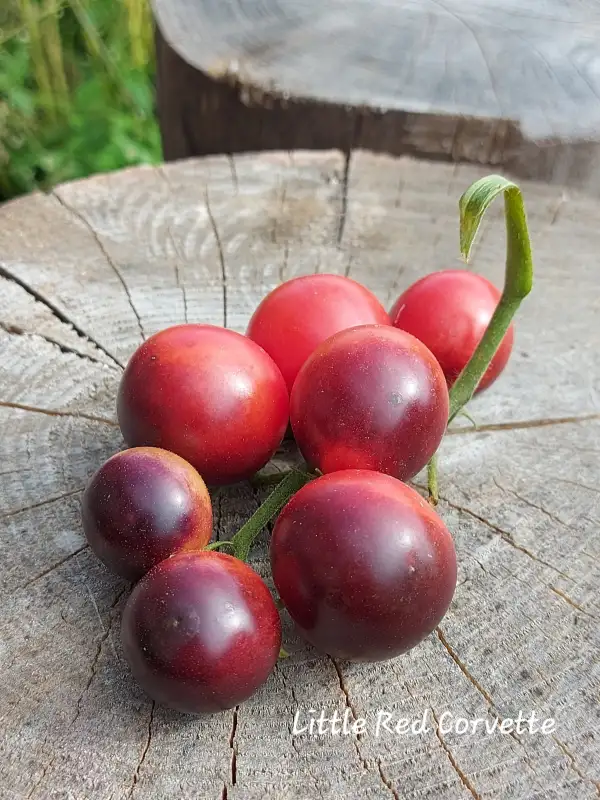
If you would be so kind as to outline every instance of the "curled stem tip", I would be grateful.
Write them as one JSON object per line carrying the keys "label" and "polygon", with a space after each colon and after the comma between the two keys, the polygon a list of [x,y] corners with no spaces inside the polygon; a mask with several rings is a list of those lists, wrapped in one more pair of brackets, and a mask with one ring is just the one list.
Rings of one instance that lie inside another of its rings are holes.
{"label": "curled stem tip", "polygon": [[505,218],[507,238],[507,249],[504,286],[500,301],[477,348],[450,391],[450,410],[449,421],[453,420],[466,403],[470,400],[502,341],[511,321],[522,301],[531,291],[533,279],[533,266],[530,240],[522,194],[517,185],[499,175],[491,175],[477,181],[466,190],[459,201],[460,223],[460,247],[463,257],[468,260],[474,240],[486,210],[499,194],[504,193]]}

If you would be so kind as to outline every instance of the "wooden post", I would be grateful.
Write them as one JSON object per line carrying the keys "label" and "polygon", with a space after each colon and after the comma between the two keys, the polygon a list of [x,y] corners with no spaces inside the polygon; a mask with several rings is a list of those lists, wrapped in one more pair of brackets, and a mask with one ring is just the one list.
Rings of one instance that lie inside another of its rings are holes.
{"label": "wooden post", "polygon": [[[461,419],[440,452],[440,512],[456,540],[460,574],[452,607],[435,634],[404,657],[376,664],[339,664],[304,645],[284,616],[287,659],[280,661],[264,689],[237,710],[205,718],[187,718],[153,705],[132,679],[120,653],[119,619],[130,585],[110,575],[90,552],[83,539],[78,500],[87,478],[123,444],[115,418],[116,392],[124,364],[142,340],[161,328],[186,321],[222,324],[243,331],[258,300],[281,280],[313,271],[346,273],[369,286],[388,306],[415,278],[458,263],[458,197],[485,169],[353,153],[346,171],[341,153],[275,153],[195,160],[98,176],[13,201],[0,208],[0,713],[0,794],[6,798],[164,799],[427,798],[438,800],[485,798],[594,798],[600,791],[600,740],[597,734],[600,636],[599,414],[598,271],[600,201],[527,182],[522,185],[529,215],[537,271],[535,287],[517,319],[515,352],[505,374],[470,407],[479,428]],[[228,539],[260,502],[255,490],[245,483],[219,491],[214,535]],[[505,235],[500,206],[486,221],[471,265],[499,283],[503,272]],[[295,713],[304,724],[310,708],[368,720],[366,734],[316,737],[293,733]],[[486,733],[484,723],[517,718],[520,711],[557,724],[549,734]],[[375,730],[380,710],[392,726],[401,717],[427,723],[415,736]],[[265,577],[269,574],[265,535],[252,563]],[[448,729],[456,719],[481,720],[470,735]]]}
{"label": "wooden post", "polygon": [[396,3],[385,0],[287,0],[286,4],[272,0],[153,0],[157,22],[158,106],[166,160],[199,155],[283,149],[338,149],[347,154],[356,147],[393,155],[409,154],[443,160],[494,165],[515,175],[580,188],[600,195],[600,74],[595,67],[600,57],[600,15],[594,3],[527,0],[515,6],[514,0],[501,0],[492,5],[472,0]]}

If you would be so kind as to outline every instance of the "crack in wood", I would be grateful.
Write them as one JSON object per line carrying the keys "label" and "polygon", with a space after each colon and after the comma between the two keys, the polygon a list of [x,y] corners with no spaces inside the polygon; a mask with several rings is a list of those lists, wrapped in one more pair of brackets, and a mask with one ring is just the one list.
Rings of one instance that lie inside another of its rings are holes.
{"label": "crack in wood", "polygon": [[563,527],[571,527],[569,523],[561,519],[543,507],[531,501],[516,491],[516,490],[507,488],[500,484],[494,475],[493,480],[495,484],[502,492],[510,494],[526,505],[541,512],[553,521]]}
{"label": "crack in wood", "polygon": [[32,338],[37,337],[58,348],[62,353],[74,355],[78,357],[114,370],[118,369],[116,365],[82,352],[51,337],[39,332],[26,331],[18,325],[10,324],[0,321],[0,328],[10,335],[21,336],[27,338]]}
{"label": "crack in wood", "polygon": [[20,278],[9,271],[4,265],[0,264],[0,275],[8,280],[12,281],[23,289],[36,301],[43,305],[61,322],[73,330],[81,337],[93,345],[107,356],[117,366],[124,370],[124,364],[112,353],[103,345],[71,319],[44,295]]}
{"label": "crack in wood", "polygon": [[[98,662],[100,658],[103,646],[105,642],[110,636],[115,617],[111,614],[111,618],[108,627],[104,628],[103,633],[98,643],[97,649],[91,664],[89,677],[83,690],[77,700],[75,714],[71,722],[71,726],[76,722],[81,712],[81,704],[93,681],[97,671]],[[110,612],[116,607],[124,595],[130,587],[126,586],[119,591],[116,596],[110,607]]]}
{"label": "crack in wood", "polygon": [[231,750],[230,777],[232,786],[235,786],[237,781],[237,753],[235,741],[238,725],[238,718],[240,706],[238,704],[233,711],[232,718],[232,727],[229,740],[229,746]]}
{"label": "crack in wood", "polygon": [[91,421],[109,425],[113,427],[119,427],[117,422],[108,418],[89,414],[85,412],[73,412],[61,409],[47,409],[11,401],[6,401],[0,400],[0,408],[6,408],[41,414],[56,417],[67,417],[79,419],[85,419]]}
{"label": "crack in wood", "polygon": [[185,259],[181,258],[181,253],[172,232],[172,228],[169,224],[167,227],[167,235],[173,247],[175,255],[174,269],[177,288],[178,287],[182,294],[184,309],[184,318],[186,325],[188,322],[188,308],[186,288],[185,283],[181,283],[180,267],[179,260],[184,261]]}
{"label": "crack in wood", "polygon": [[384,773],[382,760],[378,759],[377,763],[379,776],[383,784],[389,791],[395,800],[401,800],[399,793],[395,789],[390,779]]}
{"label": "crack in wood", "polygon": [[350,149],[344,153],[344,166],[342,178],[340,205],[340,212],[336,236],[336,243],[339,249],[342,244],[348,211],[348,187],[352,154],[352,146]]}
{"label": "crack in wood", "polygon": [[88,544],[86,543],[48,568],[34,576],[25,583],[18,587],[19,590],[23,590],[52,573],[54,571],[62,566],[88,548]]}
{"label": "crack in wood", "polygon": [[[293,683],[289,685],[284,671],[281,667],[281,662],[279,658],[276,664],[276,669],[286,690],[290,691],[296,709],[300,710],[300,704],[297,697]],[[302,757],[302,752],[296,740],[296,737],[293,732],[293,719],[288,725],[291,743],[294,750],[299,757]],[[318,793],[319,797],[324,797],[320,789],[318,780],[309,762],[307,769],[313,783],[316,792]]]}
{"label": "crack in wood", "polygon": [[[574,582],[570,576],[539,557],[526,548],[518,544],[510,533],[500,528],[492,523],[488,520],[467,508],[451,502],[448,498],[440,496],[440,500],[446,503],[451,507],[476,519],[484,524],[496,533],[500,535],[502,539],[515,549],[523,553],[533,560],[550,569],[567,580]],[[563,592],[548,584],[548,588],[564,600],[570,605],[592,619],[597,619],[594,615],[584,609],[573,601]],[[472,559],[477,562],[484,572],[488,572],[478,560],[471,554]],[[423,485],[414,484],[423,490],[427,489]],[[499,486],[497,487],[503,490],[503,487]],[[562,526],[566,524],[561,522]]]}
{"label": "crack in wood", "polygon": [[146,741],[136,768],[128,794],[128,799],[132,797],[136,789],[139,779],[140,773],[151,745],[152,737],[152,725],[153,723],[156,704],[154,700],[152,700],[151,704]]}
{"label": "crack in wood", "polygon": [[[174,269],[176,284],[181,291],[184,308],[184,318],[186,325],[189,321],[188,314],[188,308],[187,295],[185,283],[181,283],[180,262],[185,262],[185,256],[182,257],[181,252],[173,234],[171,225],[167,223],[167,236],[173,248],[176,259],[174,263]],[[166,172],[161,168],[156,168],[154,171],[166,185],[170,194],[173,195],[173,188]]]}
{"label": "crack in wood", "polygon": [[205,204],[209,220],[216,243],[221,272],[223,303],[223,326],[227,328],[227,278],[226,265],[223,248],[217,225],[211,209],[209,196],[208,185],[205,188]]}
{"label": "crack in wood", "polygon": [[[232,716],[232,724],[228,742],[231,753],[230,768],[230,777],[229,779],[232,787],[236,786],[237,778],[237,752],[235,742],[238,724],[238,718],[240,706],[238,705],[233,709]],[[221,800],[227,800],[228,796],[228,785],[226,781],[224,781],[221,794]]]}
{"label": "crack in wood", "polygon": [[85,487],[80,487],[61,494],[57,496],[42,500],[26,506],[6,512],[0,515],[0,520],[9,518],[38,508],[47,505],[51,504],[72,496],[83,492]]}
{"label": "crack in wood", "polygon": [[353,115],[352,128],[347,148],[344,152],[344,164],[341,187],[340,212],[335,242],[339,250],[341,248],[348,214],[349,184],[352,165],[352,160],[354,149],[360,138],[363,122],[363,116],[358,112]]}
{"label": "crack in wood", "polygon": [[435,727],[435,733],[453,769],[459,778],[462,784],[469,792],[474,799],[475,800],[481,800],[480,796],[468,779],[466,775],[460,767],[451,750],[445,741],[439,727],[439,721],[433,708],[431,708],[432,715],[436,724]]}
{"label": "crack in wood", "polygon": [[449,643],[446,638],[440,626],[438,626],[435,631],[439,640],[452,659],[466,678],[486,701],[490,707],[495,711],[494,702],[489,694],[474,677]]}
{"label": "crack in wood", "polygon": [[549,476],[553,480],[587,490],[591,492],[600,494],[600,488],[591,486],[586,484],[579,481],[562,478],[555,476]]}
{"label": "crack in wood", "polygon": [[573,608],[594,620],[598,620],[598,618],[593,614],[589,612],[580,605],[571,599],[567,594],[553,586],[549,585],[549,589],[566,602]]}
{"label": "crack in wood", "polygon": [[230,169],[232,182],[234,188],[237,195],[239,192],[239,184],[236,165],[235,159],[235,155],[232,153],[227,153],[226,155]]}
{"label": "crack in wood", "polygon": [[35,782],[30,790],[26,796],[26,800],[30,800],[35,792],[45,779],[48,772],[52,766],[55,760],[56,754],[53,754],[51,758],[43,768],[40,778]]}
{"label": "crack in wood", "polygon": [[[488,704],[488,712],[493,714],[501,724],[504,720],[503,716],[500,714],[491,696],[473,675],[448,641],[445,636],[440,626],[438,626],[435,631],[438,638],[450,657],[458,667],[462,673],[484,699]],[[512,730],[507,733],[524,749],[526,749],[518,735]]]}
{"label": "crack in wood", "polygon": [[[341,668],[336,660],[331,655],[327,655],[332,664],[336,672],[338,678],[340,689],[345,699],[345,706],[349,709],[354,721],[355,721],[359,718],[355,708],[351,700],[348,688],[345,683]],[[367,761],[360,751],[359,742],[361,737],[361,733],[353,733],[353,741],[357,756],[362,765],[364,770],[368,772],[369,768]]]}
{"label": "crack in wood", "polygon": [[66,210],[82,223],[91,234],[107,262],[119,280],[126,295],[132,311],[136,319],[140,334],[144,341],[146,338],[141,318],[134,303],[130,290],[120,269],[108,251],[98,233],[82,212],[72,206],[54,189],[51,194]]}
{"label": "crack in wood", "polygon": [[[513,548],[526,555],[534,561],[550,569],[571,582],[573,582],[573,578],[548,562],[540,558],[527,548],[517,543],[512,534],[492,523],[484,517],[474,512],[470,509],[453,502],[446,497],[440,495],[440,499],[452,508],[468,515],[482,523],[498,535]],[[423,485],[415,484],[419,489],[426,490]]]}
{"label": "crack in wood", "polygon": [[593,412],[583,415],[529,420],[501,423],[489,423],[472,427],[456,428],[451,428],[447,430],[446,435],[465,435],[477,433],[516,430],[554,426],[556,425],[577,424],[588,421],[596,421],[600,420],[600,413]]}
{"label": "crack in wood", "polygon": [[585,775],[578,766],[575,758],[567,747],[557,736],[553,735],[552,737],[555,742],[567,757],[570,763],[571,768],[582,780],[591,784],[595,787],[596,792],[600,798],[600,781],[598,781]]}

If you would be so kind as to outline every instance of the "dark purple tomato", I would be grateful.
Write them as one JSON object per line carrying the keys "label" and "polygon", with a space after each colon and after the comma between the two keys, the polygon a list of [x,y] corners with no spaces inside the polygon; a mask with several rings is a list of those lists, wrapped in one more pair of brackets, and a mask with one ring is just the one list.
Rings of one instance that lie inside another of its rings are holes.
{"label": "dark purple tomato", "polygon": [[158,448],[141,447],[127,450],[114,455],[93,475],[83,495],[82,514],[84,531],[91,548],[109,569],[130,580],[136,580],[164,559],[178,552],[200,550],[209,542],[212,531],[212,517],[211,500],[203,480],[190,464],[177,455]]}
{"label": "dark purple tomato", "polygon": [[[394,326],[410,333],[424,343],[438,360],[450,387],[472,356],[488,325],[501,297],[500,291],[484,277],[466,270],[447,270],[431,274],[415,282],[398,298],[390,314]],[[510,357],[514,339],[514,328],[510,326],[478,387],[478,391],[485,389],[495,380],[505,367]]]}
{"label": "dark purple tomato", "polygon": [[267,587],[258,574],[243,562],[227,554],[205,551],[200,553],[177,555],[159,564],[136,585],[125,607],[121,631],[124,653],[134,675],[144,690],[159,703],[187,713],[212,713],[233,707],[249,698],[267,679],[277,660],[281,644],[281,627],[278,611]]}
{"label": "dark purple tomato", "polygon": [[118,397],[118,419],[124,438],[130,446],[147,445],[165,448],[180,455],[193,465],[209,485],[232,483],[250,477],[268,462],[282,440],[288,423],[289,399],[285,383],[278,368],[265,351],[245,336],[216,326],[191,324],[171,327],[151,337],[133,354],[121,381]]}
{"label": "dark purple tomato", "polygon": [[375,661],[394,657],[412,648],[435,629],[449,607],[456,585],[456,557],[452,537],[435,511],[416,491],[391,476],[365,470],[347,470],[318,478],[301,489],[287,504],[277,520],[271,541],[271,565],[276,588],[286,608],[306,639],[320,650],[338,658],[361,661]]}
{"label": "dark purple tomato", "polygon": [[426,347],[413,336],[389,326],[363,326],[341,332],[330,338],[315,351],[299,373],[292,391],[290,416],[295,439],[305,459],[324,473],[347,469],[368,469],[380,471],[405,480],[417,474],[435,452],[442,438],[447,424],[449,403],[446,382],[440,366]]}
{"label": "dark purple tomato", "polygon": [[299,277],[283,283],[266,296],[256,309],[249,324],[247,335],[268,352],[280,369],[290,391],[299,370],[318,345],[334,334],[342,330],[364,324],[390,324],[389,316],[377,298],[366,288],[352,279],[340,275],[328,274],[317,274]]}

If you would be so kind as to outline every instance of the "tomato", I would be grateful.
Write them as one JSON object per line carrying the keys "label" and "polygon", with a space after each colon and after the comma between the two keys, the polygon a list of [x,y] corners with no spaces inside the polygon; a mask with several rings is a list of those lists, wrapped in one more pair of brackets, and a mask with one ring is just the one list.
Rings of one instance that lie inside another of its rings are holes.
{"label": "tomato", "polygon": [[325,473],[351,468],[378,470],[404,480],[413,476],[424,467],[439,446],[447,424],[449,404],[447,386],[440,366],[424,345],[411,335],[388,326],[364,326],[339,332],[321,345],[308,360],[298,375],[292,391],[290,415],[294,435],[305,460]]}
{"label": "tomato", "polygon": [[184,712],[209,713],[233,707],[247,699],[266,681],[277,660],[281,644],[281,628],[279,614],[267,587],[257,573],[241,561],[224,553],[206,552],[177,555],[160,563],[136,585],[126,605],[121,628],[124,653],[135,677],[147,693],[158,702]]}
{"label": "tomato", "polygon": [[[431,274],[417,281],[400,296],[393,307],[390,315],[393,325],[414,335],[428,347],[440,363],[449,385],[452,385],[473,354],[487,327],[501,296],[500,291],[483,276],[464,270],[448,270]],[[514,330],[511,325],[491,362],[478,387],[478,391],[485,389],[499,376],[509,360],[514,340]]]}
{"label": "tomato", "polygon": [[202,479],[192,466],[175,454],[157,448],[141,447],[124,451],[110,458],[92,477],[83,495],[82,502],[83,527],[90,547],[109,569],[131,580],[137,580],[159,562],[178,552],[201,549],[209,542],[212,531],[212,513],[210,496]]}
{"label": "tomato", "polygon": [[289,396],[281,373],[270,357],[255,343],[238,333],[214,326],[189,324],[169,328],[149,338],[133,355],[122,378],[118,395],[118,419],[125,440],[131,446],[147,445],[168,449],[189,461],[209,484],[227,484],[250,477],[269,460],[282,440],[288,422]]}
{"label": "tomato", "polygon": [[389,316],[375,296],[359,283],[343,276],[330,274],[315,274],[293,279],[282,284],[265,297],[259,305],[249,323],[247,335],[269,353],[282,372],[290,391],[301,367],[318,345],[334,334],[342,330],[364,324],[390,324]]}
{"label": "tomato", "polygon": [[303,487],[285,506],[276,523],[270,544],[271,564],[275,585],[282,601],[305,638],[319,650],[341,659],[375,661],[394,657],[412,648],[434,629],[447,611],[456,586],[456,557],[452,537],[442,521],[429,504],[414,490],[392,477],[367,470],[345,470],[321,477]]}

